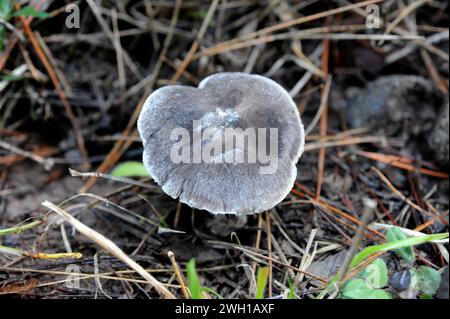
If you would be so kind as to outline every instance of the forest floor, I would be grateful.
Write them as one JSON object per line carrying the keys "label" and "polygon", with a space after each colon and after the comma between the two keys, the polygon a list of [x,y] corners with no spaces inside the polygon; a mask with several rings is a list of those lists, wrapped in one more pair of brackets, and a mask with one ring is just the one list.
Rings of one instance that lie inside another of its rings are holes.
{"label": "forest floor", "polygon": [[[185,297],[185,267],[193,257],[206,298],[255,298],[260,289],[255,278],[268,275],[264,297],[279,298],[350,297],[374,297],[373,291],[381,290],[394,298],[438,297],[437,289],[426,291],[405,278],[426,269],[441,275],[448,263],[448,215],[449,203],[448,126],[449,30],[448,1],[405,1],[397,0],[353,2],[337,0],[317,1],[274,0],[152,1],[69,1],[44,0],[0,2],[0,294],[26,298],[132,298]],[[145,98],[159,87],[176,83],[195,86],[206,76],[226,70],[261,74],[279,82],[295,100],[307,131],[305,151],[299,162],[297,182],[288,197],[269,212],[246,216],[214,216],[205,211],[197,211],[169,197],[147,177],[115,181],[107,175],[100,178],[72,176],[69,171],[110,173],[120,163],[142,159],[142,144],[136,129],[136,120]],[[424,236],[443,233],[444,240],[395,251],[379,251],[367,256],[357,269],[347,263],[360,249],[392,241],[386,234],[390,226],[398,226],[401,234]],[[357,296],[335,291],[335,283],[342,287],[378,258],[387,266],[388,281]],[[55,213],[59,208],[76,219],[68,222]],[[78,228],[80,222],[95,232],[89,236]],[[137,262],[148,276],[139,272],[127,258]],[[373,210],[364,205],[369,198],[377,204]],[[112,242],[127,257],[115,254]],[[431,274],[430,285],[437,285]]]}

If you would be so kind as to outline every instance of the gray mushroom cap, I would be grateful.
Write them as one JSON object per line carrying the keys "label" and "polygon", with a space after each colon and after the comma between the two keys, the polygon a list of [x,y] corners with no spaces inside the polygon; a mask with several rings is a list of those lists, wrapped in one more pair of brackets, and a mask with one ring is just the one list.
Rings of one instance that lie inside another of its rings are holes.
{"label": "gray mushroom cap", "polygon": [[[143,162],[150,175],[163,189],[165,193],[196,209],[203,209],[216,214],[250,214],[269,210],[286,197],[292,188],[297,175],[296,164],[300,157],[304,146],[304,130],[296,105],[286,91],[274,81],[263,76],[240,73],[219,73],[208,77],[199,84],[198,88],[178,85],[162,87],[151,94],[146,101],[138,120],[138,128],[144,147]],[[194,149],[200,145],[202,149],[213,146],[219,140],[226,141],[226,133],[229,128],[237,129],[236,134],[245,140],[245,148],[233,147],[231,151],[224,146],[218,153],[213,149],[210,154],[214,158],[214,162],[194,161]],[[183,162],[173,161],[173,148],[176,143],[181,143],[182,138],[174,141],[172,134],[179,128],[191,134],[189,142],[180,145],[188,146],[191,151]],[[248,160],[252,149],[256,154],[264,143],[269,162],[261,160],[258,156],[254,162]],[[205,136],[201,143],[194,144],[194,135],[200,131],[204,133],[207,128],[213,129],[211,134]],[[263,168],[276,162],[276,168],[261,174]],[[276,144],[270,139],[271,129],[277,129]],[[245,135],[252,128],[259,138],[252,139]],[[244,155],[245,163],[237,162],[238,154]],[[270,153],[272,144],[277,146],[275,154]],[[265,129],[266,135],[261,135],[259,129]],[[199,126],[195,126],[193,121],[198,121]]]}

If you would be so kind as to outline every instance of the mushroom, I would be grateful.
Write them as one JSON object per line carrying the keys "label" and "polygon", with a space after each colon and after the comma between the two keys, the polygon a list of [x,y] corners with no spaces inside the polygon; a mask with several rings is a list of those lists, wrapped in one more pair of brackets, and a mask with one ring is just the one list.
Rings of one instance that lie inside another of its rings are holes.
{"label": "mushroom", "polygon": [[292,188],[297,175],[296,164],[302,153],[304,146],[304,129],[296,106],[289,94],[279,84],[263,76],[243,73],[218,73],[205,78],[197,88],[179,85],[165,86],[153,92],[147,99],[139,116],[138,129],[144,146],[143,163],[148,172],[167,194],[194,208],[203,209],[215,214],[234,214],[238,215],[258,213],[271,209],[285,198]]}

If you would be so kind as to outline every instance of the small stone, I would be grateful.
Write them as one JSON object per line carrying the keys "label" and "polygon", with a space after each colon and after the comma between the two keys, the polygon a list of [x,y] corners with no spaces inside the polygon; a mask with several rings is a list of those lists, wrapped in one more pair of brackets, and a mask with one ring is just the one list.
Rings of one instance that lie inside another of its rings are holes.
{"label": "small stone", "polygon": [[404,75],[394,75],[381,77],[367,85],[365,89],[360,90],[348,102],[346,113],[347,120],[352,128],[368,127],[374,130],[382,129],[385,136],[394,136],[402,133],[405,123],[407,123],[410,135],[416,136],[433,128],[434,122],[437,115],[436,109],[441,105],[442,98],[432,82],[424,78],[418,76]]}

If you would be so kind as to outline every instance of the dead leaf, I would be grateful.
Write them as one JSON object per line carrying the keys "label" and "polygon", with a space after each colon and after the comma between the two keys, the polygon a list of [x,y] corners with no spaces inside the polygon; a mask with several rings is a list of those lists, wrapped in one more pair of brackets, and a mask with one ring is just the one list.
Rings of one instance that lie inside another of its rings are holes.
{"label": "dead leaf", "polygon": [[35,288],[39,281],[35,278],[33,278],[24,283],[18,284],[15,283],[6,285],[4,287],[0,287],[0,295],[13,294],[25,294],[29,293]]}

